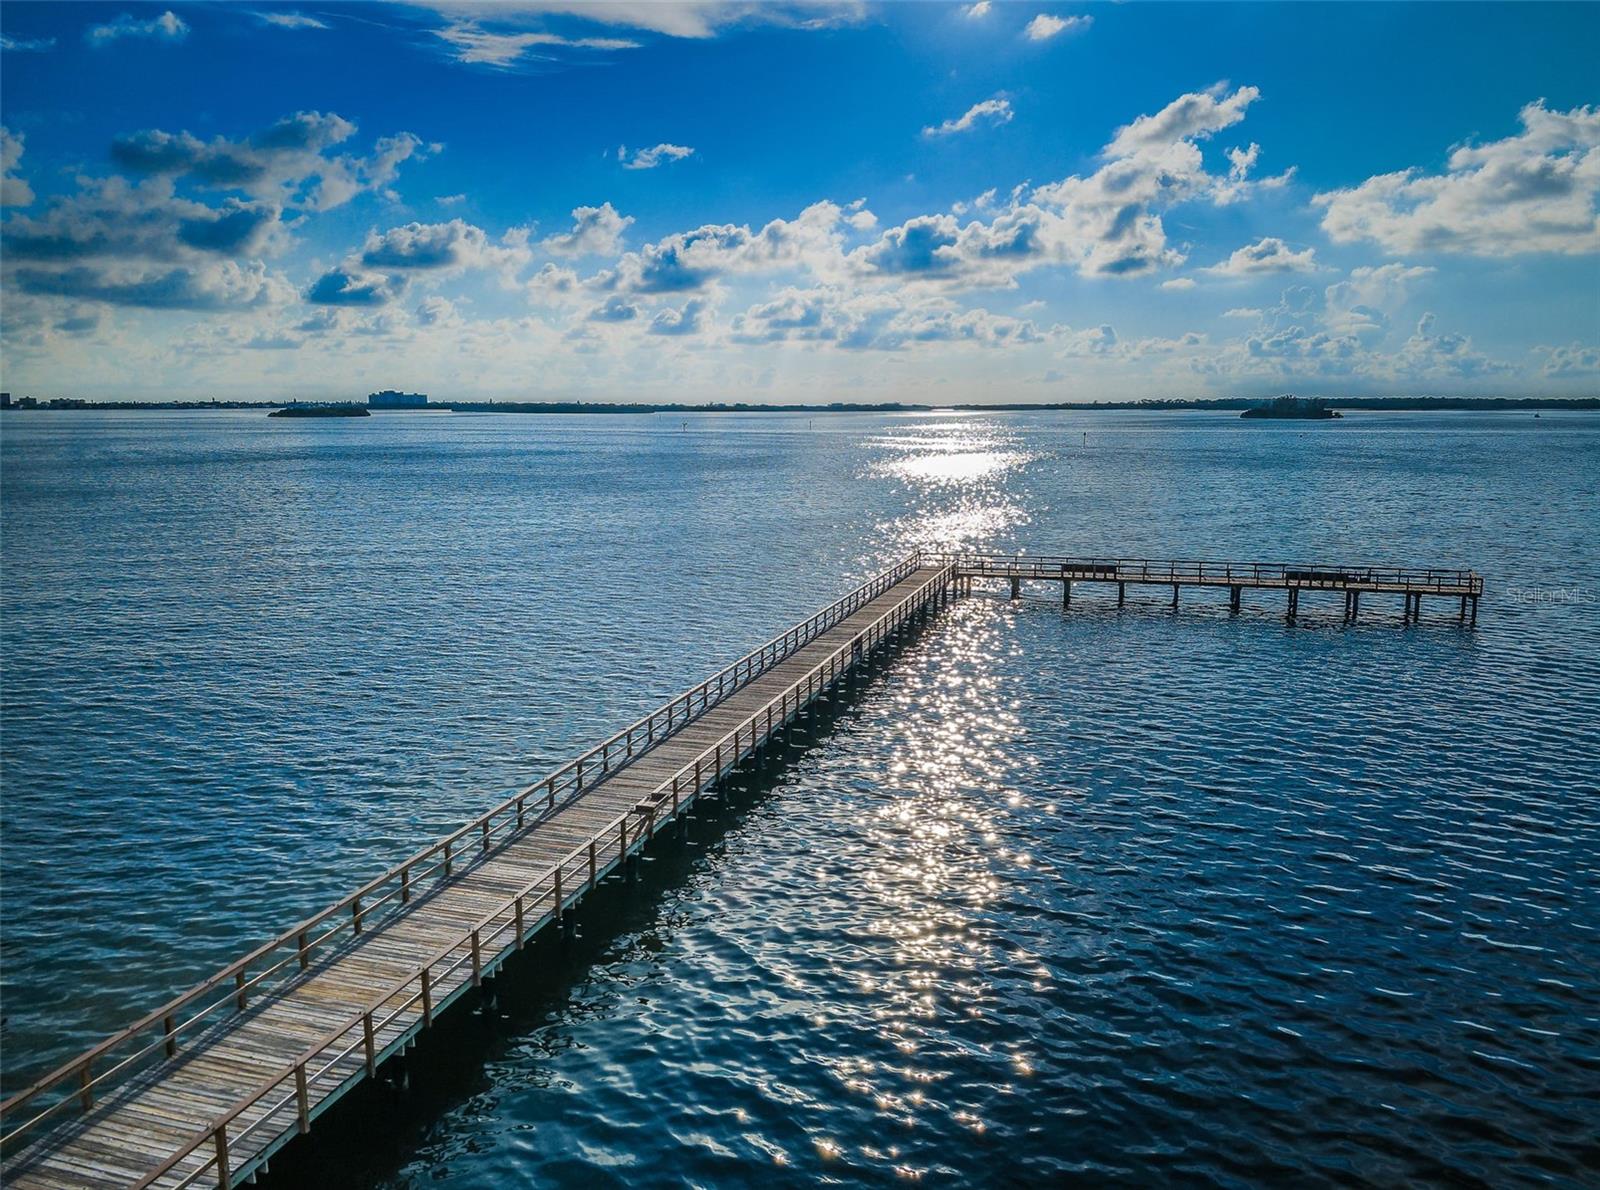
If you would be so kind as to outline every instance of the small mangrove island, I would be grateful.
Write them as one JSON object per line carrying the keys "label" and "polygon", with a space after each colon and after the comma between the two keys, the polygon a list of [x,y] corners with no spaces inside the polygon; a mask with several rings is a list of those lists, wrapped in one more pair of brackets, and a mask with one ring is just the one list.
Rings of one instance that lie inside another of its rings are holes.
{"label": "small mangrove island", "polygon": [[1299,398],[1292,395],[1285,395],[1276,398],[1269,403],[1248,408],[1240,414],[1241,418],[1260,419],[1328,420],[1341,418],[1342,414],[1328,406],[1327,402],[1320,398]]}
{"label": "small mangrove island", "polygon": [[357,417],[370,417],[368,408],[351,404],[339,404],[337,405],[291,405],[269,412],[267,416],[273,418],[285,417],[290,418]]}

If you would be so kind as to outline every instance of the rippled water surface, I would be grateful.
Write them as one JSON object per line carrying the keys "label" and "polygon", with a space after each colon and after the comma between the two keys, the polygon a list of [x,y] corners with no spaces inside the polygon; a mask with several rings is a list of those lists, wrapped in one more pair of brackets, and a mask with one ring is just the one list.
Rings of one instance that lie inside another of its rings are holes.
{"label": "rippled water surface", "polygon": [[1600,418],[1580,415],[1360,415],[1330,425],[1256,425],[1210,413],[592,418],[400,415],[336,424],[270,422],[256,414],[38,414],[3,418],[3,944],[5,1081],[14,1088],[822,603],[916,545],[1262,560],[1472,565],[1489,584],[1476,632],[1441,600],[1413,630],[1380,598],[1345,628],[1338,596],[1305,596],[1296,628],[1264,592],[1230,618],[1225,595],[1114,596],[1081,587],[1064,615],[1056,589],[981,592],[949,609],[829,710],[778,763],[751,774],[655,850],[640,882],[612,887],[585,912],[578,940],[540,944],[488,1004],[413,1065],[411,1089],[375,1088],[279,1162],[279,1186],[923,1184],[1596,1183],[1600,1165]]}

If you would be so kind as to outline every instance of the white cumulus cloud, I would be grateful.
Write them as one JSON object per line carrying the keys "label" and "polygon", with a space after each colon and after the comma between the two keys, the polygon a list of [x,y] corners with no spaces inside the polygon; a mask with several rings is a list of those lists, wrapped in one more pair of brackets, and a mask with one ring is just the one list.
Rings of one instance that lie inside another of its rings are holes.
{"label": "white cumulus cloud", "polygon": [[263,22],[280,28],[294,30],[309,29],[326,30],[331,27],[325,22],[317,18],[297,12],[269,10],[260,11],[255,14]]}
{"label": "white cumulus cloud", "polygon": [[483,229],[458,218],[443,223],[427,224],[415,222],[392,228],[382,234],[373,229],[368,235],[359,253],[359,266],[365,269],[398,272],[458,272],[470,269],[496,270],[508,279],[532,262],[526,229],[515,228],[505,233],[497,244]]}
{"label": "white cumulus cloud", "polygon": [[1009,123],[1015,116],[1008,98],[996,96],[975,104],[959,117],[945,120],[940,125],[923,127],[923,136],[932,138],[970,131],[982,125],[995,126]]}
{"label": "white cumulus cloud", "polygon": [[1429,173],[1417,168],[1373,176],[1357,186],[1320,193],[1312,200],[1324,209],[1322,228],[1335,243],[1373,241],[1392,253],[1450,252],[1492,257],[1528,253],[1586,254],[1600,250],[1600,108],[1583,106],[1565,112],[1548,110],[1541,101],[1520,110],[1521,133],[1482,145],[1459,146],[1449,156],[1445,173]]}
{"label": "white cumulus cloud", "polygon": [[924,298],[908,300],[902,295],[883,293],[853,293],[837,286],[821,286],[809,289],[790,288],[734,317],[729,327],[732,341],[745,344],[810,343],[857,351],[901,351],[926,345],[953,343],[995,348],[1038,343],[1044,338],[1032,322],[980,309],[962,309],[946,299]]}
{"label": "white cumulus cloud", "polygon": [[666,336],[688,336],[699,334],[706,327],[709,304],[704,298],[692,298],[680,309],[668,307],[656,312],[647,329],[650,334]]}
{"label": "white cumulus cloud", "polygon": [[168,10],[153,18],[141,21],[124,14],[107,23],[90,27],[85,36],[91,45],[104,46],[125,38],[150,38],[158,40],[177,41],[186,37],[190,31],[190,26],[173,12]]}
{"label": "white cumulus cloud", "polygon": [[54,47],[56,43],[56,38],[18,39],[0,35],[0,50],[12,52],[44,52]]}
{"label": "white cumulus cloud", "polygon": [[1242,277],[1276,273],[1312,271],[1317,268],[1312,247],[1296,252],[1282,239],[1275,237],[1265,237],[1254,243],[1237,249],[1223,262],[1204,270],[1217,275]]}
{"label": "white cumulus cloud", "polygon": [[1045,41],[1064,33],[1075,32],[1085,29],[1093,23],[1093,18],[1089,16],[1072,16],[1063,18],[1052,14],[1041,13],[1035,16],[1024,29],[1024,33],[1027,38],[1034,41]]}
{"label": "white cumulus cloud", "polygon": [[642,294],[663,294],[701,290],[724,275],[803,270],[822,277],[839,275],[844,266],[842,229],[864,212],[849,213],[835,202],[823,201],[805,208],[794,220],[774,219],[757,230],[747,225],[705,225],[690,231],[672,234],[620,258],[616,267],[591,279],[592,286]]}
{"label": "white cumulus cloud", "polygon": [[20,134],[15,134],[8,128],[0,125],[0,206],[28,206],[34,201],[35,195],[29,183],[14,172],[24,154],[25,138]]}
{"label": "white cumulus cloud", "polygon": [[1600,347],[1575,342],[1564,346],[1539,346],[1534,349],[1536,353],[1543,356],[1545,361],[1540,374],[1551,377],[1570,377],[1600,375]]}
{"label": "white cumulus cloud", "polygon": [[506,33],[490,31],[470,21],[463,21],[435,30],[434,34],[449,46],[450,56],[459,62],[504,69],[514,66],[530,49],[551,48],[613,51],[639,48],[640,43],[632,40],[606,37],[588,37],[572,38],[541,31]]}
{"label": "white cumulus cloud", "polygon": [[667,143],[660,143],[652,147],[637,149],[631,155],[625,146],[620,146],[617,152],[617,158],[625,170],[644,170],[653,169],[663,164],[684,159],[694,154],[695,150],[691,147]]}
{"label": "white cumulus cloud", "polygon": [[619,251],[623,233],[634,221],[633,216],[622,216],[608,201],[597,207],[585,205],[572,210],[574,225],[570,232],[551,235],[540,242],[543,247],[554,254],[572,256],[595,255],[610,255]]}
{"label": "white cumulus cloud", "polygon": [[[1222,84],[1206,91],[1184,94],[1153,115],[1144,115],[1118,130],[1106,151],[1109,157],[1126,157],[1164,148],[1178,141],[1204,139],[1243,120],[1247,110],[1260,96],[1259,88],[1251,86],[1239,87],[1230,94]],[[1255,160],[1252,154],[1243,160],[1231,160],[1231,166],[1241,171]]]}
{"label": "white cumulus cloud", "polygon": [[333,113],[307,111],[288,116],[253,136],[237,140],[218,137],[205,142],[187,132],[148,130],[115,139],[111,147],[112,162],[129,173],[142,176],[190,180],[199,185],[221,190],[240,190],[260,198],[272,198],[315,211],[341,206],[362,192],[387,188],[405,161],[426,156],[437,149],[407,131],[378,139],[370,156],[331,153],[332,149],[355,136],[357,125]]}

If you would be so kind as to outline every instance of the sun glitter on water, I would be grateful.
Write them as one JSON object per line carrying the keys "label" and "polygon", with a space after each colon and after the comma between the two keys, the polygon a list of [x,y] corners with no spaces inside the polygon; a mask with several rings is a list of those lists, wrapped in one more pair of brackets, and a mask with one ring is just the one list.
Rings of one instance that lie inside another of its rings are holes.
{"label": "sun glitter on water", "polygon": [[913,549],[956,550],[989,547],[1029,521],[1015,491],[1018,474],[1041,456],[1025,447],[1018,435],[1002,430],[992,421],[976,418],[959,420],[941,419],[873,439],[871,444],[882,456],[867,468],[870,475],[899,481],[910,489],[917,503],[916,510],[880,527],[884,535]]}

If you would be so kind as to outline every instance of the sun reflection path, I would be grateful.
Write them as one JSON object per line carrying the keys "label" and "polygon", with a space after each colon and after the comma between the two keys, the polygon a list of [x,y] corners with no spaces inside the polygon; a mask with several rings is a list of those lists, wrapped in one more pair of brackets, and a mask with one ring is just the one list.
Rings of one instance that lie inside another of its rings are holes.
{"label": "sun reflection path", "polygon": [[910,511],[879,526],[880,534],[908,548],[952,550],[993,546],[1027,521],[1026,492],[1019,473],[1043,456],[1027,448],[1016,431],[986,419],[941,419],[875,438],[871,443],[881,457],[869,466],[868,473],[903,485]]}
{"label": "sun reflection path", "polygon": [[[871,1027],[892,1048],[876,1057],[841,1052],[822,1058],[849,1099],[881,1120],[876,1142],[836,1154],[837,1139],[819,1134],[813,1141],[820,1153],[891,1169],[898,1177],[916,1179],[933,1171],[922,1164],[938,1147],[910,1140],[919,1134],[982,1133],[989,1127],[957,1072],[978,1056],[989,1072],[982,1081],[1005,1095],[1032,1072],[1026,1042],[1002,1027],[1007,1042],[974,1054],[964,1025],[988,1016],[998,994],[989,972],[1014,966],[1020,957],[983,920],[1004,889],[993,843],[1016,811],[1008,796],[1024,725],[992,659],[1010,651],[992,610],[975,604],[952,607],[928,658],[900,667],[891,704],[879,709],[885,723],[871,726],[895,736],[894,758],[877,779],[881,800],[873,807],[867,843],[876,859],[862,872],[862,902],[879,910],[871,928],[890,942],[886,962],[856,979]],[[903,1147],[886,1142],[898,1134],[908,1139]]]}

